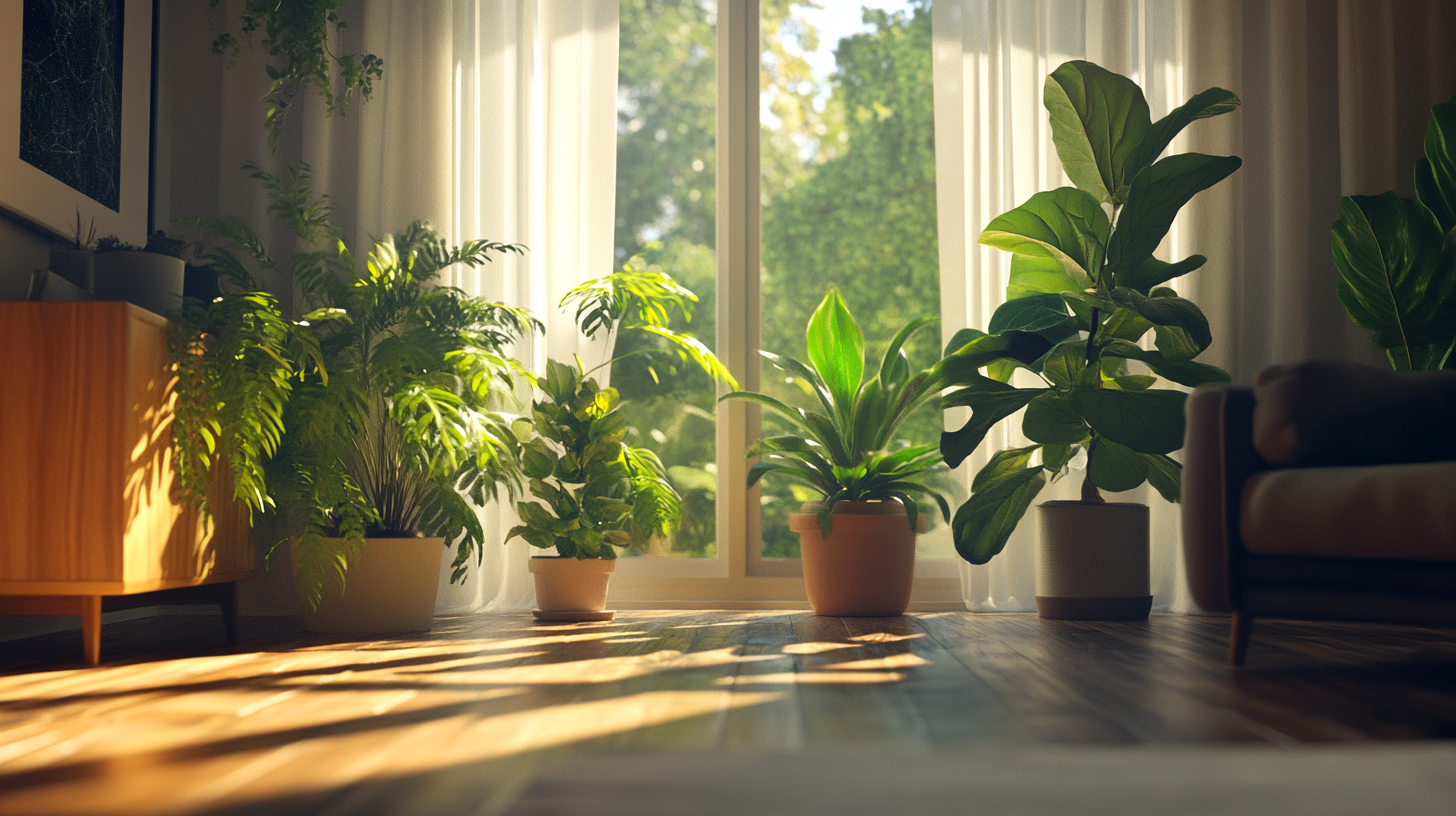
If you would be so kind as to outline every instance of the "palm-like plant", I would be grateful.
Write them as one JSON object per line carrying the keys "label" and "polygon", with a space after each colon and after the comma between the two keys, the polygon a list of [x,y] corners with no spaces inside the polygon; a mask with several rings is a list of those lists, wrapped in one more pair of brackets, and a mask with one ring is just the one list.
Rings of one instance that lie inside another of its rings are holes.
{"label": "palm-like plant", "polygon": [[934,500],[946,522],[951,518],[948,499],[925,482],[944,467],[936,444],[893,447],[899,427],[912,412],[939,396],[945,363],[913,374],[903,345],[920,329],[935,322],[933,317],[923,317],[906,324],[891,341],[876,374],[865,377],[864,336],[837,290],[831,289],[811,318],[805,335],[812,368],[793,358],[760,351],[774,366],[810,385],[824,409],[823,413],[791,407],[765,394],[735,390],[720,399],[744,399],[768,407],[789,426],[790,433],[765,437],[748,449],[747,457],[761,459],[749,468],[748,483],[751,488],[762,477],[773,472],[804,484],[825,496],[816,513],[822,534],[829,535],[834,507],[844,501],[896,499],[905,506],[912,530],[917,528],[920,498]]}
{"label": "palm-like plant", "polygon": [[[519,482],[518,443],[501,409],[501,401],[523,369],[503,353],[504,347],[540,326],[526,312],[436,284],[442,271],[455,264],[478,266],[498,254],[522,251],[511,245],[476,240],[449,248],[428,223],[418,222],[375,243],[363,272],[356,272],[354,258],[330,223],[328,199],[312,195],[307,166],[280,180],[253,165],[248,169],[269,189],[271,213],[283,219],[310,248],[295,255],[284,277],[300,294],[308,314],[278,331],[308,354],[282,353],[277,343],[256,355],[266,376],[234,377],[240,387],[211,395],[215,403],[246,397],[247,386],[260,380],[276,383],[275,394],[258,412],[266,421],[222,426],[192,422],[183,427],[194,457],[221,437],[226,448],[246,451],[254,507],[265,508],[274,503],[307,508],[295,581],[301,600],[316,607],[326,577],[332,573],[343,583],[349,562],[360,554],[368,537],[433,534],[456,546],[453,579],[462,579],[473,553],[478,562],[484,535],[473,509],[504,488],[512,495]],[[278,268],[251,229],[239,221],[203,222],[225,242],[209,255],[235,289],[207,308],[194,304],[191,337],[226,337],[205,332],[210,322],[233,325],[223,311],[250,302],[267,314],[269,325],[279,324],[276,302],[261,292],[243,257],[266,269]],[[236,369],[230,360],[210,359],[220,371]]]}

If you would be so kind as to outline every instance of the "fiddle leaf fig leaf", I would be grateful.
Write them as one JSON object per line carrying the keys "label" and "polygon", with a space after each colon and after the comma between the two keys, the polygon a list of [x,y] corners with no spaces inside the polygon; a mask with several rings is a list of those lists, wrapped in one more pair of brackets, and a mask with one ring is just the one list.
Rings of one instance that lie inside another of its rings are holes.
{"label": "fiddle leaf fig leaf", "polygon": [[1116,288],[1112,291],[1112,298],[1119,305],[1139,315],[1152,324],[1157,332],[1157,346],[1166,358],[1173,360],[1188,360],[1194,358],[1211,344],[1211,332],[1206,318],[1194,303],[1175,295],[1160,294],[1156,297],[1145,297],[1134,289]]}
{"label": "fiddle leaf fig leaf", "polygon": [[1149,455],[1143,454],[1147,467],[1147,480],[1162,496],[1166,500],[1172,503],[1178,503],[1181,499],[1181,464],[1166,455]]}
{"label": "fiddle leaf fig leaf", "polygon": [[1126,204],[1119,216],[1118,226],[1108,245],[1106,273],[1115,281],[1127,270],[1139,270],[1167,233],[1179,211],[1193,196],[1228,177],[1242,165],[1241,159],[1233,156],[1225,157],[1187,153],[1164,158],[1141,171],[1133,180]]}
{"label": "fiddle leaf fig leaf", "polygon": [[1424,139],[1425,157],[1417,163],[1415,173],[1415,190],[1417,199],[1431,211],[1449,241],[1453,241],[1453,236],[1456,232],[1456,95],[1444,104],[1433,106]]}
{"label": "fiddle leaf fig leaf", "polygon": [[1068,445],[1077,443],[1088,435],[1088,426],[1067,397],[1056,393],[1048,393],[1035,398],[1028,404],[1023,423],[1023,433],[1030,439],[1039,443]]}
{"label": "fiddle leaf fig leaf", "polygon": [[1019,410],[1047,389],[1018,389],[980,377],[981,383],[955,391],[943,398],[943,407],[965,406],[972,409],[972,417],[959,430],[942,432],[940,449],[947,465],[952,468],[956,467],[978,447],[994,424]]}
{"label": "fiddle leaf fig leaf", "polygon": [[1070,316],[1060,294],[1038,293],[1004,303],[995,311],[988,325],[989,333],[996,335],[1011,331],[1018,331],[1038,333],[1058,326],[1068,321]]}
{"label": "fiddle leaf fig leaf", "polygon": [[1074,341],[1058,345],[1049,352],[1042,366],[1042,375],[1059,388],[1071,388],[1086,365],[1086,352],[1085,343]]}
{"label": "fiddle leaf fig leaf", "polygon": [[975,476],[972,486],[972,491],[979,491],[996,481],[1014,473],[1024,470],[1029,466],[1030,459],[1041,446],[1035,445],[1019,448],[1008,448],[994,454],[988,463]]}
{"label": "fiddle leaf fig leaf", "polygon": [[1423,205],[1389,192],[1380,196],[1357,196],[1341,198],[1341,218],[1332,226],[1334,259],[1341,277],[1336,293],[1354,323],[1374,332],[1373,342],[1386,349],[1396,370],[1410,370],[1415,351],[1436,342],[1449,342],[1456,329],[1456,274],[1452,274],[1452,258],[1445,251],[1445,238],[1434,215]]}
{"label": "fiddle leaf fig leaf", "polygon": [[1088,461],[1088,476],[1098,488],[1112,492],[1120,492],[1136,488],[1147,480],[1147,464],[1143,454],[1104,438],[1099,438],[1091,444]]}
{"label": "fiddle leaf fig leaf", "polygon": [[1173,452],[1182,446],[1184,433],[1184,405],[1187,393],[1162,389],[1137,392],[1094,388],[1076,388],[1071,395],[1071,402],[1083,419],[1101,436],[1142,453],[1157,454]]}
{"label": "fiddle leaf fig leaf", "polygon": [[1133,81],[1086,61],[1072,61],[1062,65],[1047,78],[1044,88],[1044,104],[1048,112],[1055,146],[1067,175],[1078,188],[1094,196],[1098,201],[1121,205],[1126,199],[1126,189],[1140,168],[1135,164],[1137,152],[1151,125],[1150,112],[1142,91]]}
{"label": "fiddle leaf fig leaf", "polygon": [[1028,366],[1035,363],[1050,350],[1053,344],[1042,335],[1026,332],[1010,331],[1003,334],[981,335],[964,344],[956,351],[946,356],[931,369],[930,380],[935,383],[942,383],[951,386],[980,378],[979,369],[1000,360],[1008,360]]}
{"label": "fiddle leaf fig leaf", "polygon": [[1235,110],[1241,103],[1239,97],[1231,91],[1215,87],[1198,93],[1164,117],[1151,125],[1138,149],[1134,162],[1135,172],[1151,164],[1186,126],[1196,120],[1224,114]]}
{"label": "fiddle leaf fig leaf", "polygon": [[957,510],[951,525],[954,542],[958,553],[971,564],[984,564],[1001,551],[1027,509],[1046,483],[1046,477],[1042,466],[1033,466],[1022,470],[1005,472],[990,480]]}
{"label": "fiddle leaf fig leaf", "polygon": [[1020,254],[1014,254],[1011,261],[1010,275],[1006,292],[1007,301],[1011,301],[1036,293],[1058,293],[1081,288],[1083,284],[1068,274],[1063,264],[1055,258]]}
{"label": "fiddle leaf fig leaf", "polygon": [[993,219],[981,234],[979,242],[1017,254],[1056,260],[1078,289],[1090,287],[1102,260],[1109,237],[1110,223],[1098,201],[1089,193],[1073,188],[1064,187],[1034,194],[1026,203]]}
{"label": "fiddle leaf fig leaf", "polygon": [[1192,387],[1206,383],[1217,382],[1231,382],[1230,374],[1217,367],[1193,361],[1175,361],[1166,359],[1161,352],[1144,350],[1130,342],[1119,340],[1113,340],[1104,346],[1102,353],[1105,355],[1137,360],[1148,366],[1155,374],[1178,384]]}
{"label": "fiddle leaf fig leaf", "polygon": [[1177,263],[1167,263],[1155,257],[1150,256],[1135,268],[1124,268],[1116,272],[1114,277],[1116,286],[1129,288],[1145,294],[1154,287],[1202,267],[1207,260],[1204,256],[1195,254]]}

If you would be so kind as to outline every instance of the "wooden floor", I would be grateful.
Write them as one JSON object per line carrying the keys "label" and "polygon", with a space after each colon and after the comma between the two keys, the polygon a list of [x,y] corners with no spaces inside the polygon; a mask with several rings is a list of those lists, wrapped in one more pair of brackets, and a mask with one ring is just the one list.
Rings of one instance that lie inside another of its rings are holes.
{"label": "wooden floor", "polygon": [[929,613],[890,619],[823,619],[803,612],[625,612],[612,624],[541,625],[522,615],[441,619],[429,635],[373,640],[303,634],[288,619],[245,619],[241,646],[227,648],[218,618],[155,617],[107,626],[100,668],[83,667],[79,632],[0,643],[0,814],[383,814],[488,813],[543,764],[565,762],[583,750],[808,754],[823,748],[918,753],[1022,746],[1274,744],[1456,739],[1456,631],[1413,627],[1259,621],[1245,669],[1227,668],[1227,619],[1155,615],[1148,623],[1052,623],[1028,614]]}

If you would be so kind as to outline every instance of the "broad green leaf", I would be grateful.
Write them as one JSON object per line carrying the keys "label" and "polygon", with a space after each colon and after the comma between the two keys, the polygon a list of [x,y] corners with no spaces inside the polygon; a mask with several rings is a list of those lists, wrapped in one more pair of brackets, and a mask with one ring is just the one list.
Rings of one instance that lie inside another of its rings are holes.
{"label": "broad green leaf", "polygon": [[987,484],[956,511],[952,524],[952,532],[957,552],[970,564],[984,564],[1001,551],[1027,509],[1047,482],[1042,466],[1036,466],[1019,471],[1010,472]]}
{"label": "broad green leaf", "polygon": [[1133,289],[1115,288],[1110,295],[1117,304],[1141,316],[1153,325],[1157,331],[1157,348],[1170,360],[1188,360],[1194,358],[1212,343],[1211,332],[1206,318],[1193,302],[1176,296],[1146,297]]}
{"label": "broad green leaf", "polygon": [[1070,316],[1061,296],[1057,294],[1038,293],[1004,303],[996,309],[988,325],[989,334],[998,335],[1010,331],[1041,332],[1068,321]]}
{"label": "broad green leaf", "polygon": [[1093,440],[1088,459],[1088,477],[1100,489],[1116,493],[1136,488],[1147,479],[1147,467],[1143,454],[1104,438]]}
{"label": "broad green leaf", "polygon": [[1154,390],[1131,392],[1108,389],[1076,388],[1070,397],[1077,411],[1099,435],[1143,453],[1155,454],[1172,452],[1182,447],[1184,432],[1184,403],[1187,397],[1186,393],[1167,390]]}
{"label": "broad green leaf", "polygon": [[1047,78],[1044,88],[1044,105],[1048,111],[1055,146],[1065,172],[1075,185],[1103,202],[1122,204],[1126,199],[1126,188],[1140,168],[1135,165],[1137,152],[1151,125],[1150,113],[1142,90],[1131,80],[1084,61],[1073,61],[1062,64]]}
{"label": "broad green leaf", "polygon": [[1036,193],[1022,205],[993,219],[979,236],[979,242],[1020,255],[1057,260],[1078,289],[1090,287],[1101,265],[1109,236],[1110,226],[1107,216],[1096,199],[1088,193],[1074,188],[1062,187],[1054,190]]}
{"label": "broad green leaf", "polygon": [[1112,378],[1112,381],[1118,389],[1129,391],[1141,391],[1146,390],[1156,383],[1157,377],[1149,375],[1123,375]]}
{"label": "broad green leaf", "polygon": [[1241,104],[1239,97],[1232,92],[1215,87],[1196,94],[1185,103],[1151,125],[1138,149],[1134,163],[1134,173],[1152,163],[1184,128],[1193,121],[1231,112]]}
{"label": "broad green leaf", "polygon": [[1086,347],[1084,342],[1074,341],[1057,345],[1049,352],[1042,366],[1042,375],[1059,388],[1071,388],[1086,365]]}
{"label": "broad green leaf", "polygon": [[1192,387],[1206,383],[1217,382],[1231,382],[1230,374],[1217,367],[1193,361],[1169,361],[1158,351],[1149,351],[1122,340],[1113,340],[1105,345],[1102,351],[1103,355],[1139,360],[1149,367],[1155,374],[1178,384]]}
{"label": "broad green leaf", "polygon": [[1034,453],[1040,449],[1039,445],[1017,448],[1010,448],[997,452],[975,476],[972,485],[973,492],[985,489],[988,485],[1009,475],[1026,469]]}
{"label": "broad green leaf", "polygon": [[1413,351],[1433,343],[1449,343],[1456,328],[1456,274],[1438,222],[1426,207],[1390,192],[1383,195],[1342,197],[1340,219],[1332,227],[1334,260],[1341,276],[1336,293],[1355,324],[1374,332],[1374,343],[1392,352],[1397,369],[1409,368]]}
{"label": "broad green leaf", "polygon": [[908,378],[908,359],[902,354],[904,343],[919,330],[937,322],[939,318],[932,316],[923,316],[908,323],[898,331],[892,339],[883,356],[878,376],[881,388],[887,392],[891,392]]}
{"label": "broad green leaf", "polygon": [[1055,258],[1018,254],[1013,254],[1011,262],[1010,275],[1006,292],[1006,299],[1010,301],[1036,293],[1057,293],[1079,289],[1083,285],[1067,273],[1063,264]]}
{"label": "broad green leaf", "polygon": [[1166,455],[1149,455],[1143,454],[1147,467],[1147,477],[1150,484],[1162,495],[1164,499],[1172,503],[1178,503],[1181,499],[1181,464]]}
{"label": "broad green leaf", "polygon": [[1023,421],[1023,433],[1030,439],[1038,443],[1070,445],[1080,441],[1089,434],[1087,426],[1068,398],[1060,394],[1053,392],[1040,395],[1029,403]]}
{"label": "broad green leaf", "polygon": [[1026,365],[1034,363],[1050,350],[1054,344],[1041,335],[1014,331],[999,335],[982,335],[962,345],[960,349],[942,359],[931,370],[930,383],[937,387],[951,387],[980,379],[979,369],[999,360],[1010,360]]}
{"label": "broad green leaf", "polygon": [[1116,272],[1114,282],[1116,286],[1129,288],[1145,294],[1154,287],[1202,267],[1207,260],[1204,256],[1195,254],[1179,262],[1170,264],[1152,256],[1145,259],[1142,264],[1134,268],[1124,268]]}
{"label": "broad green leaf", "polygon": [[1114,282],[1128,270],[1139,270],[1166,235],[1179,210],[1195,195],[1221,181],[1239,168],[1242,162],[1240,158],[1212,156],[1196,153],[1185,153],[1161,159],[1140,172],[1133,181],[1126,205],[1119,215],[1117,227],[1108,245],[1106,273]]}
{"label": "broad green leaf", "polygon": [[1108,339],[1117,339],[1135,343],[1151,328],[1151,324],[1140,316],[1126,309],[1118,309],[1100,326],[1098,332],[1099,338]]}
{"label": "broad green leaf", "polygon": [[1043,445],[1042,450],[1042,466],[1052,474],[1056,474],[1066,467],[1078,447],[1071,445]]}
{"label": "broad green leaf", "polygon": [[834,397],[838,413],[847,419],[854,396],[862,381],[864,369],[864,337],[837,290],[831,289],[812,316],[808,326],[806,337],[810,361]]}
{"label": "broad green leaf", "polygon": [[943,407],[968,406],[973,410],[972,417],[958,431],[948,431],[941,434],[940,450],[948,467],[955,468],[978,447],[994,424],[1019,410],[1040,394],[1045,393],[1046,389],[1017,389],[987,380],[984,383],[993,383],[999,387],[993,389],[987,386],[964,388],[947,395],[943,401]]}
{"label": "broad green leaf", "polygon": [[1416,165],[1415,190],[1417,199],[1434,214],[1442,230],[1451,242],[1456,230],[1456,95],[1450,101],[1433,107],[1424,139],[1425,157]]}
{"label": "broad green leaf", "polygon": [[972,328],[962,328],[955,333],[947,344],[943,352],[942,356],[948,356],[959,350],[972,341],[978,338],[987,336],[985,332]]}

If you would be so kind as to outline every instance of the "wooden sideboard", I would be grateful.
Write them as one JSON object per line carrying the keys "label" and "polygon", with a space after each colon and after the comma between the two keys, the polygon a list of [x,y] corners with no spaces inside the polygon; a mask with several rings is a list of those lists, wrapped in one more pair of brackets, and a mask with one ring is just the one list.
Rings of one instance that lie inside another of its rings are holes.
{"label": "wooden sideboard", "polygon": [[[101,611],[142,601],[165,602],[168,595],[140,594],[240,581],[255,574],[256,555],[246,509],[240,504],[216,506],[212,521],[170,498],[173,478],[171,432],[175,380],[166,341],[167,320],[125,302],[94,301],[60,303],[0,302],[0,550],[0,614],[81,614],[86,660],[99,662]],[[236,622],[230,586],[172,593],[177,601],[222,603],[234,635]]]}

